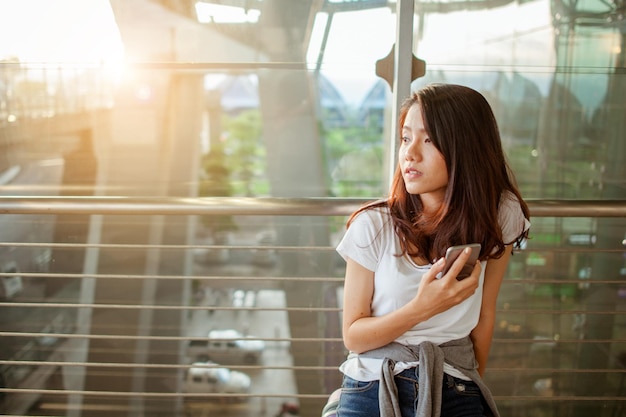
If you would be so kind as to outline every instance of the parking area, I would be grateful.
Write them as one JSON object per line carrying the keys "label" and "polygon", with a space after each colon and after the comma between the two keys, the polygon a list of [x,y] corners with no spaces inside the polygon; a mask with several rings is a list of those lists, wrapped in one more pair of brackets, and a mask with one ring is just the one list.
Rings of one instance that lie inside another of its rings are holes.
{"label": "parking area", "polygon": [[[198,303],[208,308],[192,311],[189,329],[189,337],[206,337],[211,330],[234,329],[243,334],[261,339],[282,339],[290,337],[287,313],[281,309],[286,306],[285,293],[280,290],[246,290],[246,295],[249,299],[250,306],[259,310],[240,310],[216,309],[210,307],[229,307],[238,302],[237,288],[212,288],[205,285],[202,298]],[[296,394],[296,385],[293,372],[291,368],[293,364],[287,341],[265,341],[264,349],[256,365],[262,365],[264,369],[255,369],[254,364],[241,370],[251,377],[250,393],[259,395],[246,402],[238,403],[223,401],[196,399],[186,401],[186,411],[189,416],[198,417],[214,415],[224,415],[236,417],[266,416],[275,417],[281,408],[282,403],[295,401],[288,396]],[[240,365],[250,364],[228,362],[219,364],[236,369]]]}

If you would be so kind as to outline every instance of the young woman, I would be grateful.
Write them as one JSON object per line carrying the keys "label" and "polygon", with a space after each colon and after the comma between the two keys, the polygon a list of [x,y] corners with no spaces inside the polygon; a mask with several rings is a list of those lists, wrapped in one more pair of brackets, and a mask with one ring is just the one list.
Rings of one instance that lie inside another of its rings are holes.
{"label": "young woman", "polygon": [[[399,122],[400,144],[398,162],[389,197],[360,208],[348,220],[346,233],[336,249],[346,261],[343,314],[343,340],[350,354],[340,368],[344,376],[337,417],[487,416],[498,414],[493,398],[482,380],[493,335],[497,295],[514,246],[528,235],[529,211],[516,186],[503,152],[496,120],[486,99],[475,90],[460,85],[432,84],[414,93],[402,106]],[[480,242],[481,252],[470,276],[461,280],[455,279],[470,254],[465,250],[442,277],[447,247]]]}

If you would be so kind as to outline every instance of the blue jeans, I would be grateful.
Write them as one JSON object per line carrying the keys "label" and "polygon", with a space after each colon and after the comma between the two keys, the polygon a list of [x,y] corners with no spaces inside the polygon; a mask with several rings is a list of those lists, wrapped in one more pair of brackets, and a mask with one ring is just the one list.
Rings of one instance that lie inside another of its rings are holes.
{"label": "blue jeans", "polygon": [[[484,407],[486,407],[479,389],[475,382],[462,380],[445,374],[442,389],[442,402],[441,417],[484,417]],[[337,411],[337,417],[379,417],[378,394],[379,381],[364,382],[358,381],[344,375],[341,394]],[[417,405],[417,395],[419,387],[417,372],[417,367],[406,370],[395,376],[395,381],[397,388],[402,417],[414,417]]]}

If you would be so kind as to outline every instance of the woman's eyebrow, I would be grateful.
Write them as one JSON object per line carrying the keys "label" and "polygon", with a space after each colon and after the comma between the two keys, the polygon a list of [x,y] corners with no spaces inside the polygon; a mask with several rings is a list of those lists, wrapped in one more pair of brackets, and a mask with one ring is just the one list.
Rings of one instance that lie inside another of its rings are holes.
{"label": "woman's eyebrow", "polygon": [[425,134],[427,133],[425,128],[414,128],[409,125],[405,124],[402,128],[402,132],[409,131],[407,132],[412,132]]}

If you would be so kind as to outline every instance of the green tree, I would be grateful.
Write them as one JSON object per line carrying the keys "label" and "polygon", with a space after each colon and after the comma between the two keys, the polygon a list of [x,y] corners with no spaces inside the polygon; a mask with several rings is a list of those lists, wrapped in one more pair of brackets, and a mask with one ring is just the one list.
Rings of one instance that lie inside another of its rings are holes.
{"label": "green tree", "polygon": [[[230,178],[231,174],[224,150],[223,144],[214,144],[209,152],[203,155],[201,163],[202,166],[201,177],[199,184],[199,197],[208,197],[212,196],[219,197],[228,197],[232,195],[232,188]],[[237,230],[237,227],[231,215],[215,215],[213,216],[203,216],[201,219],[203,225],[212,233]]]}
{"label": "green tree", "polygon": [[334,196],[343,197],[379,197],[383,192],[383,144],[382,131],[374,117],[370,118],[367,126],[359,126],[356,121],[350,122],[348,127],[329,128],[324,130],[325,153],[330,177],[330,188]]}
{"label": "green tree", "polygon": [[233,173],[233,190],[235,195],[255,196],[269,194],[269,183],[265,177],[266,167],[266,155],[265,148],[262,143],[262,123],[260,114],[257,109],[245,111],[234,117],[225,116],[224,124],[226,132],[226,139],[225,144],[228,161]]}

